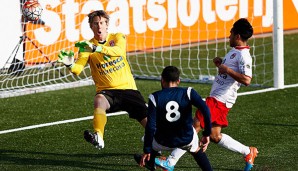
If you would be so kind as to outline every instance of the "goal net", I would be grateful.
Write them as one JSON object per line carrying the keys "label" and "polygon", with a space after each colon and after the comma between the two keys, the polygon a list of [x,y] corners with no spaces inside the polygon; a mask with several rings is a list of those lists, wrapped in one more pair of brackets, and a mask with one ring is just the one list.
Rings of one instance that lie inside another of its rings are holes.
{"label": "goal net", "polygon": [[71,73],[62,65],[56,62],[59,51],[63,49],[77,51],[74,47],[74,42],[85,39],[91,39],[93,35],[89,27],[87,15],[92,10],[104,9],[109,12],[110,18],[109,32],[124,32],[127,36],[127,55],[134,77],[142,79],[158,79],[163,68],[168,65],[176,65],[181,71],[182,81],[210,83],[218,72],[211,59],[217,56],[222,57],[230,50],[228,39],[232,25],[238,18],[247,18],[254,27],[254,36],[249,40],[250,50],[253,60],[253,85],[267,87],[273,86],[273,42],[272,35],[273,22],[272,1],[242,1],[229,2],[221,1],[196,1],[192,0],[184,1],[180,0],[176,1],[130,1],[126,0],[92,1],[83,0],[67,1],[60,1],[38,0],[43,8],[42,18],[36,22],[27,22],[23,20],[19,24],[23,32],[15,47],[10,47],[11,53],[0,71],[0,97],[7,97],[39,92],[89,85],[93,84],[88,64],[80,75],[76,76]]}

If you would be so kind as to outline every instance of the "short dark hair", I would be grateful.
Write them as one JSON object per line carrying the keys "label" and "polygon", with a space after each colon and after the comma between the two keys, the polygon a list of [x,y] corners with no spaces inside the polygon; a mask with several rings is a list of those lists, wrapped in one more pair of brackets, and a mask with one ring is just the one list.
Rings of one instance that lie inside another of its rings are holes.
{"label": "short dark hair", "polygon": [[180,72],[178,68],[174,66],[168,66],[164,68],[161,75],[163,80],[167,82],[173,82],[178,81],[180,76]]}
{"label": "short dark hair", "polygon": [[252,26],[247,19],[243,18],[240,18],[240,19],[236,21],[233,25],[233,26],[232,30],[234,34],[239,34],[241,38],[245,41],[249,39],[253,34],[253,28]]}
{"label": "short dark hair", "polygon": [[98,11],[94,11],[88,14],[89,19],[88,20],[89,24],[90,24],[93,22],[93,18],[97,16],[102,17],[107,19],[107,25],[109,22],[109,18],[110,18],[108,14],[103,10],[96,10]]}

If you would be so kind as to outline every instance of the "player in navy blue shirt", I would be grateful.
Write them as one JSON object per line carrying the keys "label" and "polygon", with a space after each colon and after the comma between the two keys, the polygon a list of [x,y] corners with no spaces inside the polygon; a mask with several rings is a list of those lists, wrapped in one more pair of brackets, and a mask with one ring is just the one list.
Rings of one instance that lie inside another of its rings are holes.
{"label": "player in navy blue shirt", "polygon": [[[171,159],[163,160],[156,158],[157,151],[165,150],[170,151],[180,148],[190,152],[202,170],[212,170],[210,163],[204,151],[206,150],[209,143],[209,136],[211,132],[210,114],[209,109],[198,93],[190,87],[182,88],[184,87],[178,87],[180,80],[179,76],[180,72],[175,66],[167,66],[162,73],[161,83],[162,89],[153,93],[149,96],[148,109],[147,124],[145,129],[144,146],[143,150],[144,152],[140,159],[140,166],[145,166],[151,170],[156,169],[151,165],[155,164],[169,171],[174,170],[174,165],[171,165]],[[200,143],[197,134],[193,126],[192,106],[194,106],[203,113],[205,122],[206,123],[202,138]],[[202,145],[202,149],[200,149],[200,144]]]}

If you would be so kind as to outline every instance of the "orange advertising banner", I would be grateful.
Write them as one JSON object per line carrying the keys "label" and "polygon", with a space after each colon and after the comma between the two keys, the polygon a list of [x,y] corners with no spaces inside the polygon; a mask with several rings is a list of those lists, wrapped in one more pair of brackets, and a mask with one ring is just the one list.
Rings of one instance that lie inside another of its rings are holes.
{"label": "orange advertising banner", "polygon": [[[109,32],[121,32],[127,35],[127,52],[134,52],[144,51],[156,48],[176,46],[196,42],[201,42],[219,40],[229,36],[230,28],[235,21],[240,18],[247,18],[254,26],[254,35],[272,32],[273,20],[273,0],[245,0],[231,1],[213,0],[209,1],[203,0],[166,0],[162,1],[152,0],[110,0],[106,1],[70,0],[68,1],[54,1],[40,2],[43,8],[42,20],[46,23],[43,24],[26,23],[26,36],[28,37],[25,41],[25,59],[28,64],[32,64],[50,62],[56,61],[59,51],[63,49],[77,51],[73,44],[77,41],[91,39],[93,36],[88,23],[88,19],[87,15],[92,11],[101,9],[106,10],[111,16],[109,28]],[[291,0],[284,0],[284,30],[298,29],[298,5]]]}

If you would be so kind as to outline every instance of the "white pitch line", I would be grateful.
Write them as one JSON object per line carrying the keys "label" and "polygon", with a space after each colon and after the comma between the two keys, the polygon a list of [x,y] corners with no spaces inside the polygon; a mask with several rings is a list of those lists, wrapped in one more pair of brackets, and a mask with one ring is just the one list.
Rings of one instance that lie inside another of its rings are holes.
{"label": "white pitch line", "polygon": [[267,92],[272,91],[279,90],[276,88],[268,88],[266,89],[258,90],[246,92],[238,93],[238,96],[246,95],[255,94]]}
{"label": "white pitch line", "polygon": [[[239,93],[238,92],[238,96],[246,95],[255,94],[267,92],[272,91],[280,90],[282,89],[274,88],[268,88],[259,90],[245,92]],[[284,89],[289,88],[293,88],[298,87],[298,84],[294,84],[290,85],[286,85],[285,84]]]}
{"label": "white pitch line", "polygon": [[[33,125],[19,128],[12,129],[0,131],[0,134],[4,134],[14,132],[26,130],[33,129],[37,128],[50,126],[54,125],[58,125],[60,124],[76,122],[80,121],[93,119],[93,116],[87,116],[89,117],[85,117],[73,119],[65,120],[54,122],[42,124],[37,125]],[[127,114],[127,112],[123,111],[119,111],[121,112],[110,113],[106,115],[109,116],[114,116],[118,115]]]}

